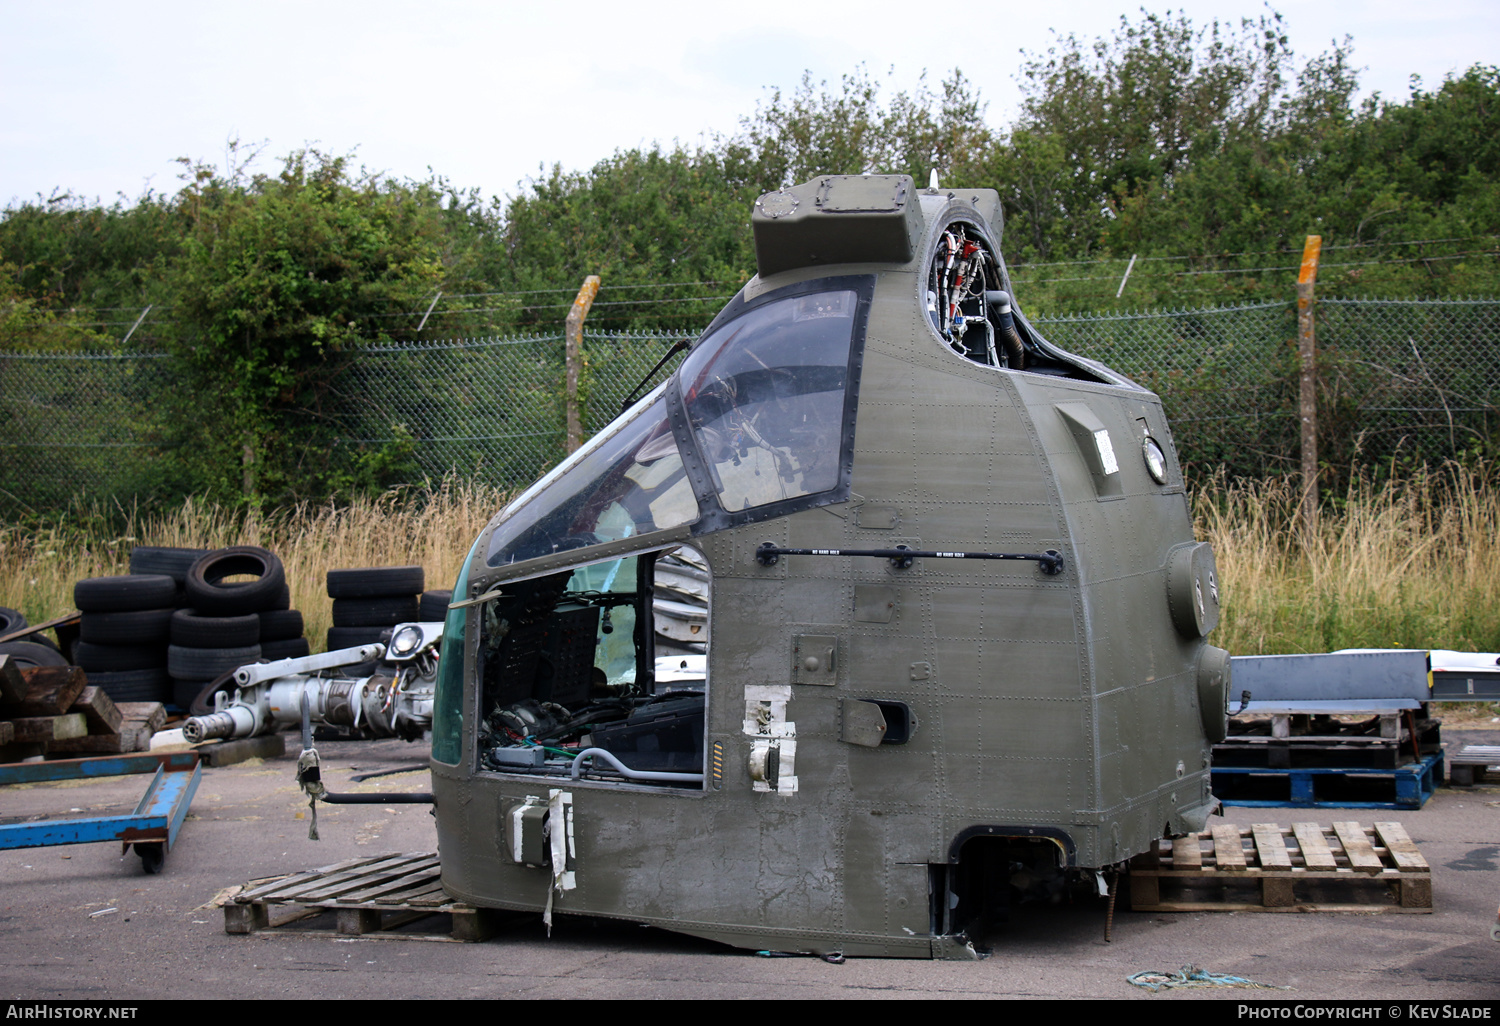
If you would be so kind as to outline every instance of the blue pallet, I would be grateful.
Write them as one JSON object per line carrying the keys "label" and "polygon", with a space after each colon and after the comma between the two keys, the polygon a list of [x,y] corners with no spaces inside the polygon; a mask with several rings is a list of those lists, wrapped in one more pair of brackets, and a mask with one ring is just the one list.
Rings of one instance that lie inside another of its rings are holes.
{"label": "blue pallet", "polygon": [[[1352,768],[1308,768],[1278,769],[1216,766],[1212,769],[1213,791],[1224,806],[1247,807],[1420,809],[1443,780],[1443,754],[1435,753],[1416,763],[1396,769]],[[1286,798],[1244,797],[1245,792],[1262,792],[1275,789],[1284,781],[1289,792]],[[1386,800],[1366,800],[1349,796],[1349,792],[1370,792],[1387,790]]]}

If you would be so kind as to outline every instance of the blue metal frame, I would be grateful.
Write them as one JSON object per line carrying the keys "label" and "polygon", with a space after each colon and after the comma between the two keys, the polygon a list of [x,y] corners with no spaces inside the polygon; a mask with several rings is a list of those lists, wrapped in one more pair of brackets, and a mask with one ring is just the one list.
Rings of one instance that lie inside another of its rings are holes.
{"label": "blue metal frame", "polygon": [[159,765],[170,770],[189,770],[200,761],[195,751],[179,751],[168,753],[137,753],[31,763],[19,763],[0,765],[0,785],[56,781],[72,779],[119,776],[135,773],[154,773]]}
{"label": "blue metal frame", "polygon": [[144,861],[149,859],[142,846],[157,845],[157,865],[174,844],[202,777],[202,766],[195,751],[153,755],[145,753],[101,758],[0,766],[0,784],[9,784],[87,778],[97,778],[155,771],[150,783],[133,813],[127,815],[49,820],[0,826],[0,849],[36,847],[117,840],[127,845],[135,844]]}

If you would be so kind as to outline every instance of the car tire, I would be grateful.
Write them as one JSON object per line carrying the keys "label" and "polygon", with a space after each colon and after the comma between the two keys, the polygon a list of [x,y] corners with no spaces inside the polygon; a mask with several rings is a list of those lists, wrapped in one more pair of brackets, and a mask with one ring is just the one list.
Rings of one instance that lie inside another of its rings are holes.
{"label": "car tire", "polygon": [[264,611],[259,614],[260,624],[260,640],[263,645],[268,642],[287,640],[303,637],[305,630],[305,621],[301,611],[288,609]]}
{"label": "car tire", "polygon": [[29,624],[25,616],[16,610],[5,607],[0,607],[0,637],[26,628]]}
{"label": "car tire", "polygon": [[79,580],[74,587],[75,606],[84,613],[95,612],[102,613],[153,610],[176,605],[177,584],[171,577],[163,575],[126,575]]}
{"label": "car tire", "polygon": [[172,615],[170,625],[170,642],[174,645],[195,648],[238,648],[259,644],[261,640],[261,619],[256,613],[236,616],[204,616],[193,610],[179,610]]}
{"label": "car tire", "polygon": [[388,628],[374,627],[335,627],[329,629],[327,633],[327,650],[332,651],[362,645],[380,643],[383,634],[388,633]]}
{"label": "car tire", "polygon": [[256,645],[227,648],[197,648],[172,644],[168,649],[167,670],[173,679],[201,681],[216,678],[225,673],[259,661],[262,655],[260,646]]}
{"label": "car tire", "polygon": [[306,638],[297,638],[265,642],[261,644],[262,658],[270,661],[304,657],[310,655],[310,645]]}
{"label": "car tire", "polygon": [[88,684],[102,688],[111,699],[117,702],[166,702],[171,694],[171,682],[164,668],[157,667],[138,670],[92,673],[88,675]]}
{"label": "car tire", "polygon": [[425,589],[425,575],[423,567],[414,565],[398,567],[384,567],[331,570],[327,574],[327,589],[329,597],[336,599],[368,599],[396,596],[417,595]]}
{"label": "car tire", "polygon": [[111,646],[130,646],[165,645],[169,639],[174,607],[157,609],[111,612],[87,612],[82,615],[80,623],[80,639],[91,644]]}
{"label": "car tire", "polygon": [[44,644],[28,641],[0,642],[0,655],[8,655],[17,669],[27,669],[41,667],[64,667],[71,664],[57,650]]}
{"label": "car tire", "polygon": [[356,599],[335,599],[332,604],[332,614],[334,626],[347,628],[368,627],[390,627],[400,623],[417,620],[420,605],[415,595],[409,596]]}
{"label": "car tire", "polygon": [[73,663],[91,675],[97,672],[107,673],[130,672],[164,668],[166,663],[163,645],[134,646],[97,644],[80,640],[73,648]]}
{"label": "car tire", "polygon": [[447,616],[448,607],[452,599],[452,590],[432,590],[424,592],[420,597],[418,619],[423,622],[433,622],[444,621]]}
{"label": "car tire", "polygon": [[[285,583],[284,567],[280,559],[268,550],[257,546],[237,546],[214,551],[194,563],[186,579],[186,593],[189,605],[202,614],[213,616],[236,616],[273,608],[281,598]],[[253,574],[255,580],[225,584],[225,577]]]}
{"label": "car tire", "polygon": [[163,575],[172,577],[179,587],[183,585],[191,568],[198,560],[211,553],[210,549],[146,546],[137,546],[132,549],[130,557],[130,574],[135,575]]}

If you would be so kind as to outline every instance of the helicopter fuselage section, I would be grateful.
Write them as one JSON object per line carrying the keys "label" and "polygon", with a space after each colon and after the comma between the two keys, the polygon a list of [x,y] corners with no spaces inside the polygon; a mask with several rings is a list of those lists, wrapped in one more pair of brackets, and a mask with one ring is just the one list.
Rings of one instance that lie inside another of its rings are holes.
{"label": "helicopter fuselage section", "polygon": [[998,244],[999,200],[990,190],[917,191],[906,177],[826,178],[762,198],[755,215],[761,271],[713,323],[670,380],[494,519],[478,540],[453,597],[438,687],[432,770],[445,889],[474,905],[625,918],[748,948],[916,957],[968,957],[985,845],[1033,846],[1060,870],[1100,870],[1126,861],[1162,836],[1201,829],[1212,806],[1208,757],[1224,712],[1228,657],[1204,641],[1218,614],[1212,553],[1194,539],[1182,476],[1158,397],[1096,363],[1056,350],[1009,305],[1009,281]]}

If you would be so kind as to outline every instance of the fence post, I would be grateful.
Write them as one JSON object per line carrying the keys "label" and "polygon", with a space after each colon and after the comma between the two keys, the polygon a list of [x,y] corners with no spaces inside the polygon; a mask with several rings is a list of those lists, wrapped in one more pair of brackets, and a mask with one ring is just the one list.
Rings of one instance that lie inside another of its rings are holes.
{"label": "fence post", "polygon": [[600,287],[600,276],[590,274],[585,279],[566,318],[565,334],[566,382],[566,451],[571,454],[581,446],[581,416],[578,398],[578,387],[581,359],[581,343],[583,323]]}
{"label": "fence post", "polygon": [[1315,525],[1318,501],[1318,486],[1315,307],[1314,294],[1322,236],[1308,235],[1306,240],[1297,286],[1300,373],[1299,410],[1301,429],[1300,446],[1303,487],[1302,508],[1305,527],[1310,534]]}

